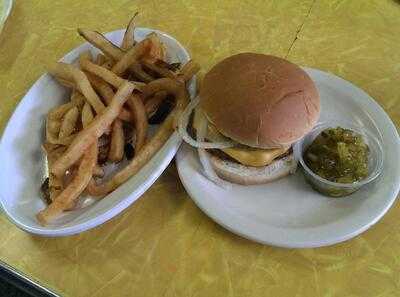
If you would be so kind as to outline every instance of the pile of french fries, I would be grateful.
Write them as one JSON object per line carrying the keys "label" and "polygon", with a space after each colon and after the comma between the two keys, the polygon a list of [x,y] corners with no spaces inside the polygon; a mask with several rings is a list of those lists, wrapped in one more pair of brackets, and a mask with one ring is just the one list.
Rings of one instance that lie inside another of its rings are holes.
{"label": "pile of french fries", "polygon": [[[152,158],[168,139],[176,127],[177,120],[188,103],[186,84],[200,69],[197,63],[190,61],[181,67],[179,63],[169,63],[165,61],[166,50],[157,33],[151,33],[142,41],[136,42],[134,37],[135,15],[129,23],[120,46],[115,45],[98,32],[78,28],[78,33],[91,44],[102,52],[93,58],[90,52],[80,54],[77,66],[59,62],[48,70],[60,83],[71,89],[70,101],[49,111],[46,120],[46,137],[43,146],[48,159],[49,176],[46,182],[46,193],[47,207],[36,215],[41,224],[46,225],[65,211],[74,209],[79,198],[83,194],[101,198],[114,190],[134,175]],[[105,180],[103,163],[117,163],[130,158],[126,166]],[[160,112],[165,115],[158,119],[159,126],[154,136],[148,139],[148,124]],[[126,131],[125,127],[129,127],[133,137],[128,137]],[[170,107],[166,113],[164,105],[167,101]],[[126,151],[127,145],[132,147],[131,152]]]}

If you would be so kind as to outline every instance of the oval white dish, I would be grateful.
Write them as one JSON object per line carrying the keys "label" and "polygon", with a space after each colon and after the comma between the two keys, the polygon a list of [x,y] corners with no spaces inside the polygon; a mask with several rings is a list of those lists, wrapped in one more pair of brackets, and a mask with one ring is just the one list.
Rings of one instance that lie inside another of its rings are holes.
{"label": "oval white dish", "polygon": [[[15,225],[28,232],[45,236],[64,236],[79,233],[101,224],[118,214],[138,199],[156,180],[162,173],[174,157],[182,141],[176,131],[162,148],[141,171],[128,181],[103,199],[91,205],[81,209],[65,212],[62,217],[45,227],[38,223],[35,216],[45,205],[40,196],[40,186],[43,180],[44,162],[41,147],[44,136],[44,121],[46,113],[53,107],[59,105],[66,100],[69,91],[58,83],[48,74],[44,74],[31,88],[20,102],[8,123],[1,139],[0,148],[0,203],[6,215]],[[190,58],[188,53],[182,45],[172,37],[162,32],[145,28],[135,28],[135,39],[140,41],[149,33],[154,31],[159,34],[167,49],[167,57],[169,61],[187,62]],[[89,44],[85,43],[67,54],[61,61],[71,63],[77,59],[80,53],[89,50],[94,54],[100,52]],[[107,38],[116,44],[121,42],[125,30],[118,30],[105,34]],[[189,86],[190,95],[195,96],[195,80],[193,79]]]}

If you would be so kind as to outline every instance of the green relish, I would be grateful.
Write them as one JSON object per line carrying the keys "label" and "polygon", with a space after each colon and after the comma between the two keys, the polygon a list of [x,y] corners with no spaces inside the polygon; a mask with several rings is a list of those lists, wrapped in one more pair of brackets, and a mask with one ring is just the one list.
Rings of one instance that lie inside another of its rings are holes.
{"label": "green relish", "polygon": [[360,181],[364,179],[368,176],[368,159],[369,149],[367,145],[364,141],[361,135],[351,130],[339,127],[326,129],[317,136],[312,143],[306,150],[303,156],[306,164],[314,173],[323,178],[333,182],[342,183],[352,183]]}

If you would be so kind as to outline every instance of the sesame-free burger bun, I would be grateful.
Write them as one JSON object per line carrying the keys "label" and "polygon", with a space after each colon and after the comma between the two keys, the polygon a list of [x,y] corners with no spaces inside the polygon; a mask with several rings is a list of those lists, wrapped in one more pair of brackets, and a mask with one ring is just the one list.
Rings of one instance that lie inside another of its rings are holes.
{"label": "sesame-free burger bun", "polygon": [[320,111],[320,101],[318,92],[313,82],[304,70],[298,66],[284,59],[269,55],[250,53],[241,53],[227,58],[217,64],[205,75],[200,94],[200,105],[209,121],[224,135],[244,145],[259,148],[267,148],[289,146],[309,132],[318,120]]}

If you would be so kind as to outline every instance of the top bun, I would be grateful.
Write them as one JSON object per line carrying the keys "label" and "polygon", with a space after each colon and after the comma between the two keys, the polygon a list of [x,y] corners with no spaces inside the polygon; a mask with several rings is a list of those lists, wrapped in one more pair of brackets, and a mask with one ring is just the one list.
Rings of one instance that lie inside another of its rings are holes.
{"label": "top bun", "polygon": [[306,72],[296,65],[284,59],[275,56],[251,53],[241,53],[227,58],[217,64],[205,75],[200,94],[200,105],[210,122],[224,135],[244,145],[259,148],[286,147],[301,138],[312,129],[319,117],[320,109],[319,94],[313,82]]}

